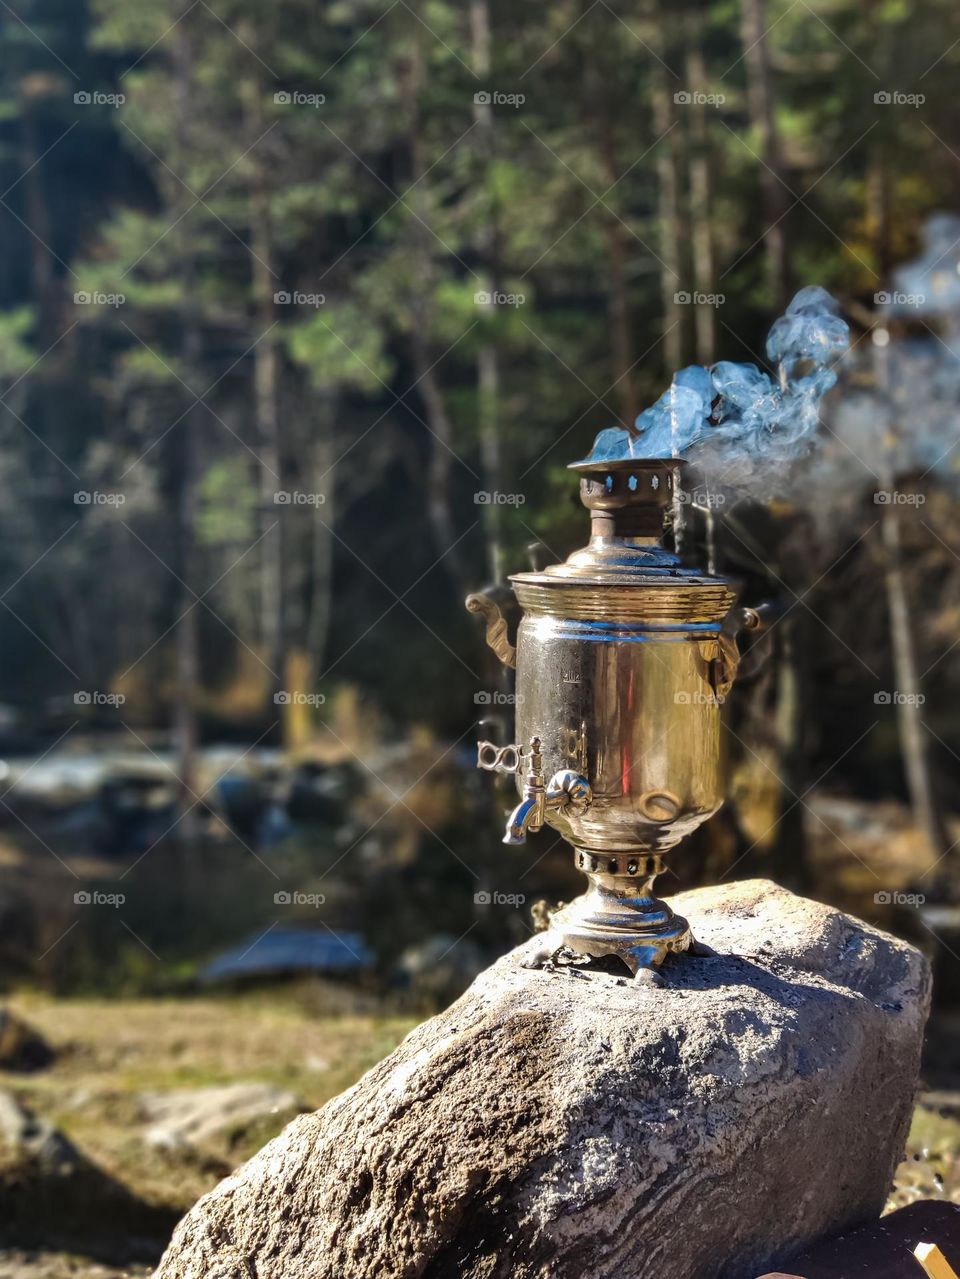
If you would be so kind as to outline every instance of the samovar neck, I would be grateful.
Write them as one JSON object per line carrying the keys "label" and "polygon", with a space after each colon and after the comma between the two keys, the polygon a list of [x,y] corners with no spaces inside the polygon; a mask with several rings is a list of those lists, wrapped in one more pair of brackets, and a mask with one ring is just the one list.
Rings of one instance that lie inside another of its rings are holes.
{"label": "samovar neck", "polygon": [[659,535],[629,536],[608,535],[606,531],[596,532],[592,526],[589,544],[590,549],[599,552],[625,548],[653,549],[661,546]]}

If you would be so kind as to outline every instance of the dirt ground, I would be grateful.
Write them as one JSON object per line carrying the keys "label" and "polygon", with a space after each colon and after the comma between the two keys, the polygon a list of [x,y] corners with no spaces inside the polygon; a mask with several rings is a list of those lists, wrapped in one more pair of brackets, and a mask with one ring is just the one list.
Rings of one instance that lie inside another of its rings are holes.
{"label": "dirt ground", "polygon": [[[176,1219],[200,1196],[283,1127],[296,1112],[279,1113],[237,1129],[199,1151],[164,1151],[144,1143],[145,1121],[137,1097],[144,1092],[253,1080],[276,1084],[294,1093],[303,1109],[315,1109],[348,1086],[396,1045],[416,1019],[378,1012],[321,985],[310,983],[296,988],[253,995],[153,1000],[58,1000],[39,994],[19,994],[7,1005],[42,1033],[58,1054],[52,1067],[32,1074],[0,1072],[0,1087],[9,1089],[38,1115],[53,1121],[89,1159],[143,1203]],[[100,1240],[90,1250],[98,1260],[85,1259],[82,1239],[50,1252],[27,1247],[0,1222],[0,1241],[20,1246],[0,1249],[0,1279],[110,1279],[148,1275],[161,1243],[124,1236],[122,1221],[109,1247]]]}
{"label": "dirt ground", "polygon": [[150,1265],[119,1268],[101,1265],[85,1258],[63,1253],[40,1252],[3,1249],[0,1253],[0,1279],[148,1279],[154,1268]]}

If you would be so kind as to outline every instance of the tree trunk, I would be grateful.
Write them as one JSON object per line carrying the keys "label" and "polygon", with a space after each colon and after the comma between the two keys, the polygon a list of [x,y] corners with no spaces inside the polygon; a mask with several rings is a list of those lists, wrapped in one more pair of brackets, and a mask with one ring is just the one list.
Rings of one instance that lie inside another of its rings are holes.
{"label": "tree trunk", "polygon": [[790,274],[786,223],[789,192],[783,181],[785,169],[779,132],[776,121],[774,84],[767,40],[767,23],[765,0],[741,0],[741,35],[747,72],[749,111],[752,125],[760,140],[760,157],[759,176],[764,224],[764,242],[768,266],[768,275],[774,303],[782,309],[790,297]]}
{"label": "tree trunk", "polygon": [[[686,318],[684,309],[679,309],[674,295],[684,291],[684,259],[683,246],[687,241],[681,198],[681,135],[674,96],[676,82],[661,63],[655,60],[652,64],[652,100],[654,129],[659,141],[656,148],[656,169],[658,181],[658,216],[661,269],[660,275],[664,341],[664,358],[669,376],[684,363]],[[671,28],[671,19],[661,3],[656,9],[661,35],[661,58],[668,63],[669,48],[666,34]]]}
{"label": "tree trunk", "polygon": [[[277,286],[274,265],[273,231],[268,180],[261,163],[256,163],[249,189],[251,278],[256,332],[253,350],[254,412],[260,463],[261,512],[260,575],[261,635],[266,664],[272,672],[269,703],[270,714],[274,713],[274,693],[294,687],[288,682],[287,567],[290,527],[294,512],[289,504],[277,503],[275,495],[285,488],[286,467],[281,415],[279,409],[280,353],[273,332],[267,333],[275,321],[273,295]],[[261,103],[262,85],[255,79],[245,85],[250,139],[262,137],[265,125]]]}
{"label": "tree trunk", "polygon": [[[639,409],[633,374],[633,341],[627,280],[627,257],[626,232],[620,217],[604,210],[609,278],[608,299],[608,319],[617,394],[624,426],[632,429]],[[613,128],[614,113],[605,85],[598,85],[600,146],[606,188],[616,183],[621,174]]]}
{"label": "tree trunk", "polygon": [[311,688],[323,670],[328,637],[333,587],[333,557],[334,545],[333,530],[336,518],[335,452],[333,426],[336,421],[336,402],[332,396],[320,396],[318,410],[322,419],[314,441],[311,458],[314,490],[326,494],[321,514],[315,511],[313,516],[310,559],[311,568],[308,594],[309,602],[306,627],[306,640],[313,671]]}
{"label": "tree trunk", "polygon": [[[406,63],[401,62],[399,72],[401,99],[409,102],[409,123],[406,149],[410,181],[416,185],[411,197],[415,214],[411,231],[418,263],[419,288],[412,302],[411,349],[418,388],[425,410],[430,436],[430,449],[427,480],[427,512],[434,536],[436,551],[460,590],[465,590],[468,577],[459,551],[453,511],[453,432],[432,355],[430,337],[433,327],[433,295],[435,283],[433,238],[429,229],[430,204],[426,182],[421,133],[420,98],[424,75],[422,46],[425,28],[416,21],[411,33],[412,55]],[[410,11],[416,14],[419,5],[413,4]]]}
{"label": "tree trunk", "polygon": [[[196,494],[198,478],[197,438],[201,427],[197,404],[191,407],[178,425],[175,476],[179,500],[177,504],[179,576],[182,584],[175,637],[175,702],[173,731],[179,790],[179,838],[187,843],[196,833],[196,762],[198,743],[196,697],[199,680],[198,616],[196,581]],[[195,379],[200,363],[201,339],[197,307],[195,262],[183,221],[178,228],[182,276],[181,356],[188,383]],[[176,147],[178,172],[186,169],[191,112],[192,48],[187,21],[177,24],[174,45],[174,80],[176,88]]]}
{"label": "tree trunk", "polygon": [[881,508],[881,530],[885,555],[884,576],[890,623],[894,689],[901,754],[915,822],[923,833],[933,856],[939,859],[950,844],[942,812],[936,798],[929,755],[929,741],[923,725],[922,692],[916,657],[916,649],[903,564],[900,508],[891,502]]}
{"label": "tree trunk", "polygon": [[[814,650],[809,617],[804,609],[798,609],[781,624],[776,679],[775,737],[777,753],[775,767],[780,783],[780,816],[771,853],[771,873],[778,882],[797,891],[809,890],[810,880],[807,850],[808,828],[805,804],[796,802],[807,793],[812,781],[810,767],[811,747],[807,709],[816,695],[809,667],[809,654]],[[818,824],[814,819],[814,833]]]}
{"label": "tree trunk", "polygon": [[610,285],[608,293],[608,312],[614,373],[616,377],[616,388],[624,427],[632,428],[639,411],[639,404],[633,377],[633,348],[626,271],[626,256],[625,233],[619,221],[612,216],[607,218],[606,233]]}
{"label": "tree trunk", "polygon": [[889,179],[883,138],[875,138],[873,142],[867,176],[868,222],[871,229],[876,277],[880,280],[888,280],[893,264],[890,248],[890,200]]}
{"label": "tree trunk", "polygon": [[[930,762],[929,743],[925,728],[913,622],[907,591],[902,548],[901,508],[891,502],[880,507],[881,536],[884,550],[884,579],[889,617],[893,678],[900,749],[914,820],[924,836],[934,858],[940,859],[950,844],[942,811],[937,798]],[[890,399],[890,372],[887,347],[875,346],[873,350],[874,375],[880,394]],[[883,479],[887,487],[893,490],[895,481],[892,473]],[[946,864],[941,864],[941,882],[945,881]]]}
{"label": "tree trunk", "polygon": [[[691,217],[691,242],[694,282],[697,293],[708,294],[715,292],[717,278],[715,245],[712,217],[712,184],[711,157],[705,104],[694,97],[690,107],[691,139],[689,168]],[[687,83],[689,91],[707,92],[706,70],[701,45],[702,24],[699,10],[695,6],[690,14],[692,24],[686,56]],[[694,314],[697,362],[704,364],[712,364],[716,357],[716,307],[700,304],[695,307]]]}
{"label": "tree trunk", "polygon": [[[478,248],[481,261],[481,289],[493,295],[502,289],[496,198],[491,186],[489,170],[494,158],[495,142],[493,110],[490,102],[475,101],[473,108],[477,154],[480,162],[484,209],[484,219],[479,238]],[[496,344],[489,342],[480,347],[477,357],[478,430],[485,488],[491,492],[499,491],[503,484],[503,453],[499,416],[499,362]],[[487,83],[491,72],[492,35],[488,0],[470,0],[470,21],[472,60],[479,83]],[[487,550],[488,569],[491,581],[497,583],[504,580],[506,572],[502,525],[502,507],[494,501],[481,507]]]}
{"label": "tree trunk", "polygon": [[34,233],[28,236],[33,278],[33,292],[37,305],[38,323],[37,340],[41,350],[46,350],[58,337],[61,329],[60,318],[59,293],[50,246],[53,238],[52,220],[43,181],[43,168],[39,163],[41,153],[33,102],[24,97],[21,104],[20,123],[20,156],[24,178],[26,220]]}

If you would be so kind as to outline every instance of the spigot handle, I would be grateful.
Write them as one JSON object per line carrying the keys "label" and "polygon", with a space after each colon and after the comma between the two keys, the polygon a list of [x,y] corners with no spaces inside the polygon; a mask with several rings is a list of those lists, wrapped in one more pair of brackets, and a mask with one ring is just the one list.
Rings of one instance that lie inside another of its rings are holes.
{"label": "spigot handle", "polygon": [[532,737],[527,750],[520,744],[508,744],[503,746],[484,740],[477,742],[477,767],[483,770],[505,774],[540,773],[541,766],[540,738]]}
{"label": "spigot handle", "polygon": [[518,744],[510,744],[503,746],[484,740],[477,743],[477,767],[483,770],[505,774],[515,774],[521,771],[523,753],[522,746]]}

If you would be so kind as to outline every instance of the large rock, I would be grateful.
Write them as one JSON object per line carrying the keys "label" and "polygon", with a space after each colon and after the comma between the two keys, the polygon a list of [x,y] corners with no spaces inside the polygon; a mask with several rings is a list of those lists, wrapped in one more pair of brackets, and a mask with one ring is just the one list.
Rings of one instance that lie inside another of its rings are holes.
{"label": "large rock", "polygon": [[832,909],[759,881],[685,893],[674,902],[715,955],[678,957],[667,964],[662,988],[593,970],[530,971],[522,965],[535,939],[486,970],[452,1008],[417,1028],[359,1083],[312,1115],[302,1117],[196,1205],[181,1223],[157,1272],[157,1279],[553,1279],[745,1279],[785,1262],[800,1246],[878,1215],[907,1133],[929,992],[928,966],[917,950]]}

